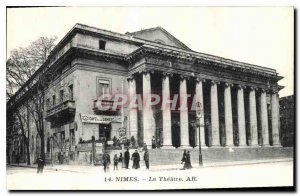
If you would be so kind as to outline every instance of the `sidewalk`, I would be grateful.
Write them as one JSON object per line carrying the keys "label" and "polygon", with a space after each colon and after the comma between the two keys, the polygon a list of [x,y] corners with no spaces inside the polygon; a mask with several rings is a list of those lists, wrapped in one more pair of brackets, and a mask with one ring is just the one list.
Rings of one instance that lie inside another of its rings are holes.
{"label": "sidewalk", "polygon": [[[278,159],[254,160],[241,161],[227,162],[207,162],[207,161],[203,163],[203,167],[220,167],[238,165],[243,165],[258,164],[280,162],[292,162],[294,158],[282,158]],[[80,173],[92,173],[99,172],[99,170],[103,170],[103,166],[98,166],[78,165],[45,165],[44,170],[60,171],[64,171]],[[183,165],[179,164],[173,165],[161,165],[151,166],[150,164],[150,171],[174,170],[178,170],[182,169]],[[36,164],[32,165],[20,164],[19,165],[15,164],[11,164],[10,166],[17,167],[38,168]],[[197,164],[199,163],[194,163],[192,168],[199,168],[201,167]],[[141,168],[145,168],[145,167],[142,160],[141,163]],[[113,166],[111,165],[110,167],[112,171],[113,170]],[[127,169],[123,168],[119,170],[123,170]],[[129,169],[129,171],[131,170],[133,169]]]}

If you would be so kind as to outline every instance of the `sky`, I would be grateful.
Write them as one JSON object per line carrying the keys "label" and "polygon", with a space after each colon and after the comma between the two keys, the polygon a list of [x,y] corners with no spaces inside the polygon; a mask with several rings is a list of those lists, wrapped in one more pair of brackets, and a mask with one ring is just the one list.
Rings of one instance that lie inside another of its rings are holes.
{"label": "sky", "polygon": [[46,37],[57,36],[59,41],[76,23],[80,23],[107,30],[120,33],[131,32],[158,26],[162,27],[193,50],[199,52],[215,55],[257,65],[276,69],[280,76],[284,77],[278,84],[286,87],[279,93],[281,97],[294,94],[294,13],[293,7],[58,7],[52,8],[7,8],[7,59],[11,51],[15,48],[28,46],[33,41],[43,36]]}

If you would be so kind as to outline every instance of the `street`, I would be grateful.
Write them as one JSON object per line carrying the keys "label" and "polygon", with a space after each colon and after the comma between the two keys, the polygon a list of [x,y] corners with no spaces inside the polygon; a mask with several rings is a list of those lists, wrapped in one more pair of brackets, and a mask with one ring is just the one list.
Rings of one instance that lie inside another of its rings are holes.
{"label": "street", "polygon": [[[7,168],[7,188],[11,190],[17,189],[18,190],[34,189],[45,190],[105,190],[109,189],[118,190],[141,190],[145,189],[149,190],[158,189],[216,188],[235,187],[255,187],[278,186],[293,186],[293,161],[287,161],[285,162],[269,163],[245,165],[209,167],[199,168],[194,168],[190,170],[176,170],[148,171],[143,168],[137,170],[129,169],[130,170],[122,169],[118,171],[114,171],[111,165],[110,172],[105,174],[102,167],[83,167],[82,172],[77,172],[45,169],[43,174],[37,174],[35,168],[13,167]],[[91,168],[88,172],[86,168]]]}

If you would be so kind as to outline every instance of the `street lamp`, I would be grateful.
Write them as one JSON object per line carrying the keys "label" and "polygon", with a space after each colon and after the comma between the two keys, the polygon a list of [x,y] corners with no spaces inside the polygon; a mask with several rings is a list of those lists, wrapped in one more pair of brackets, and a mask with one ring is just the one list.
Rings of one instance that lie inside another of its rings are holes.
{"label": "street lamp", "polygon": [[200,119],[204,117],[203,114],[203,108],[201,103],[199,102],[197,102],[196,109],[196,115],[197,117],[196,122],[197,120],[196,124],[198,128],[198,132],[199,146],[199,166],[201,167],[203,166],[203,162],[201,148],[201,130],[200,132],[201,127],[204,127],[203,123],[202,125]]}
{"label": "street lamp", "polygon": [[50,150],[51,162],[52,167],[53,165],[53,136],[50,136]]}
{"label": "street lamp", "polygon": [[200,127],[204,125],[201,125],[200,122],[200,118],[197,118],[197,122],[198,132],[199,138],[198,136],[199,140],[199,166],[203,167],[201,166],[203,166],[203,162],[201,148],[201,140]]}

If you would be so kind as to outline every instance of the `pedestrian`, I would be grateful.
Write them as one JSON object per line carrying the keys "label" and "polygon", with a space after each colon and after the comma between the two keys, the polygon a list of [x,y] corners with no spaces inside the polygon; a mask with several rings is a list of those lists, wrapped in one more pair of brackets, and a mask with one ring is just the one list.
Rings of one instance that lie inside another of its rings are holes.
{"label": "pedestrian", "polygon": [[147,150],[147,146],[145,142],[143,145],[143,151],[146,151]]}
{"label": "pedestrian", "polygon": [[144,159],[146,167],[146,169],[149,169],[149,153],[147,149],[144,154]]}
{"label": "pedestrian", "polygon": [[159,150],[160,146],[160,139],[158,138],[156,143],[158,144],[156,146]]}
{"label": "pedestrian", "polygon": [[140,159],[140,158],[139,154],[137,150],[134,150],[136,151],[132,154],[133,168],[136,169],[140,168],[140,163],[139,165]]}
{"label": "pedestrian", "polygon": [[115,154],[114,159],[114,170],[117,168],[118,171],[118,165],[119,159],[117,155],[118,154]]}
{"label": "pedestrian", "polygon": [[130,169],[128,168],[129,164],[130,156],[129,149],[127,149],[124,156],[125,160],[125,163],[126,169]]}
{"label": "pedestrian", "polygon": [[110,156],[107,152],[107,151],[103,154],[102,158],[104,169],[105,174],[107,170],[109,173],[109,166],[111,162],[110,161]]}
{"label": "pedestrian", "polygon": [[123,158],[122,153],[120,153],[119,157],[119,161],[122,165]]}
{"label": "pedestrian", "polygon": [[156,140],[154,135],[152,138],[152,149],[156,148]]}
{"label": "pedestrian", "polygon": [[37,173],[43,173],[44,163],[44,161],[42,157],[41,158],[41,154],[37,160],[38,167],[37,168]]}
{"label": "pedestrian", "polygon": [[193,168],[192,167],[190,157],[190,151],[188,151],[186,155],[185,165],[184,168],[189,169]]}
{"label": "pedestrian", "polygon": [[186,156],[187,154],[185,149],[181,160],[181,164],[185,163],[184,164],[183,168],[184,170],[186,165],[185,164],[186,160]]}

